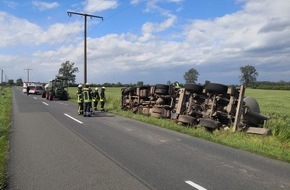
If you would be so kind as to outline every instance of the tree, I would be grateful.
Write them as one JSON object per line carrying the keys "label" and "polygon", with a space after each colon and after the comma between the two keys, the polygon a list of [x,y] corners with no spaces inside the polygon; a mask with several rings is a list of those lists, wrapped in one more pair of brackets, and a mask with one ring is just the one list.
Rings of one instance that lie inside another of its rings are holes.
{"label": "tree", "polygon": [[197,70],[193,68],[190,69],[186,72],[185,72],[184,76],[183,76],[186,83],[195,83],[197,81],[198,77],[199,74]]}
{"label": "tree", "polygon": [[143,86],[144,84],[144,82],[142,81],[138,81],[137,84],[137,86]]}
{"label": "tree", "polygon": [[210,83],[212,83],[208,80],[205,80],[204,86],[205,84],[205,86]]}
{"label": "tree", "polygon": [[23,81],[22,78],[20,78],[16,80],[16,85],[18,86],[22,86],[23,85]]}
{"label": "tree", "polygon": [[9,79],[8,82],[8,83],[11,87],[14,83],[14,80],[13,79]]}
{"label": "tree", "polygon": [[247,65],[243,67],[240,67],[241,74],[240,77],[240,82],[246,86],[252,85],[255,81],[256,82],[258,76],[258,72],[257,72],[255,67],[253,66]]}
{"label": "tree", "polygon": [[78,67],[74,67],[74,65],[75,63],[69,61],[65,61],[67,62],[61,64],[61,67],[58,72],[58,75],[65,77],[68,77],[70,82],[71,81],[74,85],[75,82],[75,78],[77,76],[73,73],[79,72]]}

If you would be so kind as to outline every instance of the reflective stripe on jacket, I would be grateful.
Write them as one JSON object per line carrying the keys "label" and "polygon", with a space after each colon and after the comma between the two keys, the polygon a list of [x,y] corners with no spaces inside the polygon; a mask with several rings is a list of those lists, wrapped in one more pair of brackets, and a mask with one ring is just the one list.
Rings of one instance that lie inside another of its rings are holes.
{"label": "reflective stripe on jacket", "polygon": [[92,101],[92,99],[91,92],[89,88],[84,88],[83,91],[83,99],[85,103],[88,103]]}

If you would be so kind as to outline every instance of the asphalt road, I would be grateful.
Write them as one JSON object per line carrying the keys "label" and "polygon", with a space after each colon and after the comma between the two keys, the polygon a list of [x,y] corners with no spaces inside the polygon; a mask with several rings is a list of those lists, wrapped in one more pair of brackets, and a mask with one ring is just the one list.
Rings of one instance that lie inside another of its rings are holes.
{"label": "asphalt road", "polygon": [[185,190],[192,190],[196,189],[203,190],[243,190],[247,189],[256,190],[290,189],[290,164],[283,162],[258,156],[253,154],[185,135],[151,125],[117,116],[109,113],[97,112],[94,117],[88,118],[77,115],[76,105],[70,102],[58,101],[49,101],[36,95],[25,96],[19,88],[13,88],[13,100],[12,123],[8,169],[9,174],[8,189],[24,190],[29,189],[93,189],[140,190],[144,189]]}

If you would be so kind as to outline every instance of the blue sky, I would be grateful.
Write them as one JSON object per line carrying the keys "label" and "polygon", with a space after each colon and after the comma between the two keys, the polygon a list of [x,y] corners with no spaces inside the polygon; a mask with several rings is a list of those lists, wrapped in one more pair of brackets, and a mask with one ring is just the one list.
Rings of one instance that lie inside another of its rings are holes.
{"label": "blue sky", "polygon": [[13,0],[0,0],[0,68],[4,70],[5,79],[19,79],[27,80],[27,68],[31,69],[30,74],[30,80],[35,81],[45,82],[53,78],[57,74],[61,64],[67,60],[75,63],[79,70],[76,78],[78,83],[83,82],[83,57],[84,53],[83,46],[84,18],[77,15],[67,16],[67,10],[101,16],[105,19],[88,18],[87,44],[88,60],[88,74],[87,78],[89,83],[102,83],[106,82],[115,83],[136,83],[143,80],[146,84],[164,83],[177,81],[184,83],[183,74],[193,67],[199,72],[198,83],[202,83],[206,80],[217,83],[232,84],[239,84],[240,67],[247,65],[255,66],[259,74],[258,81],[290,81],[290,0],[151,0],[88,0],[84,1],[74,0],[67,1]]}

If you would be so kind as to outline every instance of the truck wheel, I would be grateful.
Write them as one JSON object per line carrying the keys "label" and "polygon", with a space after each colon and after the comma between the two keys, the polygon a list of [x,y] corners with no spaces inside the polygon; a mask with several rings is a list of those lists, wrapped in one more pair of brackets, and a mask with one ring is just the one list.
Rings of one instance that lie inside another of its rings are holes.
{"label": "truck wheel", "polygon": [[49,100],[52,101],[53,99],[53,94],[51,93],[49,93]]}
{"label": "truck wheel", "polygon": [[191,116],[185,115],[179,115],[178,118],[178,122],[179,122],[183,124],[194,125],[192,124],[196,123],[196,118]]}
{"label": "truck wheel", "polygon": [[194,83],[190,84],[185,84],[184,88],[186,88],[184,89],[190,92],[199,94],[202,93],[203,89],[203,86],[196,84],[192,84]]}
{"label": "truck wheel", "polygon": [[49,92],[46,92],[46,98],[48,101],[49,97]]}
{"label": "truck wheel", "polygon": [[46,92],[44,90],[42,93],[42,98],[45,98],[46,96]]}
{"label": "truck wheel", "polygon": [[200,120],[199,124],[204,127],[208,130],[210,131],[215,129],[219,129],[221,127],[221,123],[218,121],[212,120],[214,119],[206,118],[200,118]]}
{"label": "truck wheel", "polygon": [[134,94],[135,94],[134,91],[136,91],[136,87],[131,87],[124,89],[122,92],[122,94],[125,94],[123,95],[128,94],[132,92]]}
{"label": "truck wheel", "polygon": [[227,92],[228,86],[222,84],[214,83],[208,83],[205,87],[206,92],[217,94],[226,94]]}
{"label": "truck wheel", "polygon": [[158,94],[164,95],[168,94],[169,86],[167,85],[160,84],[156,84],[155,87],[155,93]]}

